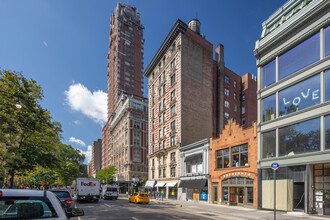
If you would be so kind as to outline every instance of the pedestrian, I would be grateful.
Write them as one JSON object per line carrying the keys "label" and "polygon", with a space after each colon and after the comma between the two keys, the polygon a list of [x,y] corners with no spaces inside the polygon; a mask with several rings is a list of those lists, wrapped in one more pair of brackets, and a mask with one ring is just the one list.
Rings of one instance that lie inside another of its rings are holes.
{"label": "pedestrian", "polygon": [[126,191],[126,196],[128,199],[128,191]]}

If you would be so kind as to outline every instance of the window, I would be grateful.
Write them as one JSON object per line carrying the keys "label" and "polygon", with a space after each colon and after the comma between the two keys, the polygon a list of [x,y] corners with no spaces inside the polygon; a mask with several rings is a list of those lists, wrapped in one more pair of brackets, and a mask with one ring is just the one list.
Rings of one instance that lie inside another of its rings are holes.
{"label": "window", "polygon": [[177,137],[173,136],[171,138],[171,147],[175,146],[176,144],[176,138]]}
{"label": "window", "polygon": [[175,75],[174,73],[171,77],[171,86],[173,86],[175,82]]}
{"label": "window", "polygon": [[162,158],[160,156],[159,161],[159,165],[163,164],[162,163]]}
{"label": "window", "polygon": [[163,107],[165,110],[166,102],[166,98],[164,98],[163,101]]}
{"label": "window", "polygon": [[238,81],[234,80],[234,88],[238,87],[237,86],[237,82]]}
{"label": "window", "polygon": [[176,120],[172,121],[170,125],[171,129],[171,131],[174,131],[175,129],[175,121]]}
{"label": "window", "polygon": [[263,122],[275,119],[276,117],[276,94],[274,94],[266,98],[262,99],[262,103],[263,117]]}
{"label": "window", "polygon": [[163,115],[163,122],[167,121],[166,120],[166,112],[164,112]]}
{"label": "window", "polygon": [[166,136],[166,127],[164,125],[163,130],[163,136]]}
{"label": "window", "polygon": [[225,83],[229,84],[230,82],[230,80],[228,76],[226,74],[225,77]]}
{"label": "window", "polygon": [[325,37],[325,56],[326,58],[329,54],[330,56],[330,26],[329,26],[324,29]]}
{"label": "window", "polygon": [[325,148],[326,150],[330,149],[330,115],[327,115],[323,118],[325,118]]}
{"label": "window", "polygon": [[245,94],[242,94],[241,99],[243,101],[245,101]]}
{"label": "window", "polygon": [[153,132],[152,137],[152,142],[156,141],[155,140],[155,136]]}
{"label": "window", "polygon": [[125,76],[125,80],[129,82],[130,82],[130,78],[126,77]]}
{"label": "window", "polygon": [[171,161],[176,161],[176,153],[174,152],[173,151],[170,155]]}
{"label": "window", "polygon": [[270,62],[264,66],[263,65],[262,72],[262,86],[263,88],[267,87],[272,84],[275,83],[276,79],[276,61],[274,58],[274,60]]}
{"label": "window", "polygon": [[161,138],[162,131],[163,130],[159,129],[159,138]]}
{"label": "window", "polygon": [[299,123],[282,128],[279,128],[279,156],[289,156],[297,154],[312,152],[320,150],[320,118],[316,118],[311,120],[310,120]]}
{"label": "window", "polygon": [[175,105],[171,107],[171,117],[176,114],[176,109]]}
{"label": "window", "polygon": [[245,83],[244,81],[241,85],[241,89],[242,91],[245,90]]}
{"label": "window", "polygon": [[155,161],[156,160],[152,159],[152,167],[156,166],[155,165]]}
{"label": "window", "polygon": [[163,164],[165,164],[166,163],[165,156],[164,154],[163,156]]}
{"label": "window", "polygon": [[225,107],[228,108],[229,108],[229,102],[227,101],[225,101]]}
{"label": "window", "polygon": [[237,112],[237,105],[235,103],[234,107],[234,111]]}
{"label": "window", "polygon": [[158,66],[159,70],[161,69],[161,64],[160,62]]}
{"label": "window", "polygon": [[330,70],[326,70],[328,71],[325,71],[325,101],[329,101],[330,99]]}
{"label": "window", "polygon": [[152,153],[155,153],[155,146],[152,146]]}
{"label": "window", "polygon": [[165,179],[166,175],[166,169],[163,169],[163,176]]}
{"label": "window", "polygon": [[174,89],[171,93],[171,101],[173,101],[175,97],[175,91]]}
{"label": "window", "polygon": [[162,119],[161,121],[162,117],[160,115],[159,117],[159,124],[163,123],[162,122]]}
{"label": "window", "polygon": [[225,88],[225,95],[228,96],[230,95],[229,89]]}
{"label": "window", "polygon": [[152,96],[152,104],[155,104],[154,96]]}
{"label": "window", "polygon": [[140,122],[134,121],[133,122],[133,128],[138,129],[140,129]]}
{"label": "window", "polygon": [[246,144],[238,146],[236,146],[231,148],[232,160],[232,167],[247,166],[248,164],[248,145]]}
{"label": "window", "polygon": [[191,164],[192,163],[188,162],[186,164],[186,173],[192,173]]}
{"label": "window", "polygon": [[171,177],[175,177],[176,176],[176,172],[175,171],[176,167],[171,167],[170,173],[171,171]]}
{"label": "window", "polygon": [[173,54],[175,52],[176,48],[175,44],[174,42],[171,48],[171,53]]}
{"label": "window", "polygon": [[245,106],[242,106],[241,114],[245,114]]}
{"label": "window", "polygon": [[166,85],[164,83],[163,88],[163,93],[165,96],[166,90]]}
{"label": "window", "polygon": [[165,66],[165,61],[166,61],[165,57],[163,57],[163,66]]}
{"label": "window", "polygon": [[158,79],[158,85],[162,84],[161,83],[161,74]]}
{"label": "window", "polygon": [[138,145],[139,147],[140,143],[140,137],[141,133],[139,132],[134,131],[133,134],[133,143],[134,145]]}
{"label": "window", "polygon": [[272,131],[266,132],[262,134],[262,158],[271,158],[276,156],[276,131],[274,130]]}
{"label": "window", "polygon": [[163,74],[163,78],[165,82],[166,71],[164,69]]}
{"label": "window", "polygon": [[234,100],[237,100],[237,94],[238,93],[234,92]]}
{"label": "window", "polygon": [[318,33],[309,38],[288,51],[283,54],[279,57],[279,78],[280,80],[298,71],[319,60],[320,58],[320,34],[318,31]]}
{"label": "window", "polygon": [[154,179],[155,178],[154,171],[153,169],[152,171],[152,179]]}
{"label": "window", "polygon": [[161,178],[161,169],[159,169],[159,178]]}
{"label": "window", "polygon": [[225,168],[229,168],[229,148],[224,149],[218,150],[216,152],[216,168],[218,169]]}
{"label": "window", "polygon": [[159,94],[158,92],[159,95],[159,99],[161,96],[161,89],[159,89]]}
{"label": "window", "polygon": [[164,140],[163,143],[163,148],[166,149],[166,140]]}
{"label": "window", "polygon": [[281,116],[304,109],[309,107],[320,103],[320,74],[312,77],[299,83],[279,92],[279,115]]}
{"label": "window", "polygon": [[245,125],[246,122],[244,117],[240,120],[242,121],[242,125]]}
{"label": "window", "polygon": [[229,117],[229,113],[227,112],[225,112],[225,117],[228,121]]}
{"label": "window", "polygon": [[175,59],[171,62],[170,67],[172,69],[176,68],[175,67]]}

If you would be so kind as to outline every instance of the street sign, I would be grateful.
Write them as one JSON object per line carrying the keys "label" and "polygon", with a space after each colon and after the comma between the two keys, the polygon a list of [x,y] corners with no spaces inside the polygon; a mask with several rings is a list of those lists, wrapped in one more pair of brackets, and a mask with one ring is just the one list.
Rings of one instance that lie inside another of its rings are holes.
{"label": "street sign", "polygon": [[43,187],[45,184],[45,182],[43,181],[40,183]]}
{"label": "street sign", "polygon": [[271,166],[271,167],[273,170],[277,170],[279,168],[279,164],[277,163],[273,163]]}

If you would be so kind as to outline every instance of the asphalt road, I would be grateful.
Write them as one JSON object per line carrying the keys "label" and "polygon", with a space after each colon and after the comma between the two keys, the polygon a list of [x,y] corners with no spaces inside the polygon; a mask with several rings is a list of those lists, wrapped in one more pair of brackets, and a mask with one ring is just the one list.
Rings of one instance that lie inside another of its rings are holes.
{"label": "asphalt road", "polygon": [[98,203],[77,203],[77,207],[83,209],[86,214],[79,219],[115,219],[122,220],[120,219],[131,220],[144,220],[148,219],[153,220],[186,220],[219,219],[219,216],[213,215],[210,213],[199,213],[195,211],[190,209],[188,210],[181,207],[169,204],[160,204],[156,202],[151,201],[148,205],[144,204],[136,204],[128,202],[128,198],[124,197],[119,197],[118,200],[105,200],[101,199]]}

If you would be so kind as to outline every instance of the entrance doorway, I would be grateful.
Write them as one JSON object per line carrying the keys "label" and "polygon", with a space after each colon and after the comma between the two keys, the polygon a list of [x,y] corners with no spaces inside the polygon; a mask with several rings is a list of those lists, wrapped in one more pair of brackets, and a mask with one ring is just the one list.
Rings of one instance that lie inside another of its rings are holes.
{"label": "entrance doorway", "polygon": [[244,188],[242,187],[238,187],[237,190],[237,197],[238,205],[243,205],[244,201]]}
{"label": "entrance doorway", "polygon": [[305,202],[304,199],[305,191],[304,182],[295,182],[293,185],[293,204],[294,210],[299,211],[299,210],[304,211],[304,206]]}

